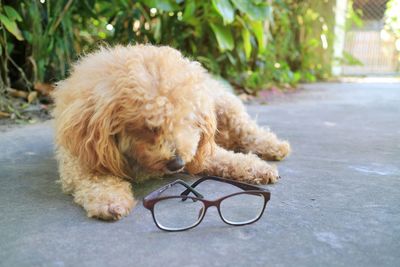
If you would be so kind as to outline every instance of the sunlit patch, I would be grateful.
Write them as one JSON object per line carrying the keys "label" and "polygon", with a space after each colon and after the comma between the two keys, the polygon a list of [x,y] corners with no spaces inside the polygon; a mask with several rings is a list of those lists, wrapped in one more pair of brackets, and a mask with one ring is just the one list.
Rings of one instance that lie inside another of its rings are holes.
{"label": "sunlit patch", "polygon": [[321,37],[322,46],[324,50],[325,48],[325,51],[328,47],[328,43],[327,36],[325,34],[321,34],[320,39]]}
{"label": "sunlit patch", "polygon": [[323,124],[328,127],[332,127],[336,126],[336,123],[327,121],[326,120]]}
{"label": "sunlit patch", "polygon": [[112,24],[108,24],[107,23],[106,28],[108,31],[112,31],[114,28]]}
{"label": "sunlit patch", "polygon": [[379,165],[373,164],[375,165],[350,165],[349,168],[365,174],[370,174],[384,176],[392,175],[398,173],[399,173],[399,169],[396,168],[391,166],[385,166]]}
{"label": "sunlit patch", "polygon": [[151,15],[155,15],[157,13],[157,9],[155,8],[151,8],[150,11]]}

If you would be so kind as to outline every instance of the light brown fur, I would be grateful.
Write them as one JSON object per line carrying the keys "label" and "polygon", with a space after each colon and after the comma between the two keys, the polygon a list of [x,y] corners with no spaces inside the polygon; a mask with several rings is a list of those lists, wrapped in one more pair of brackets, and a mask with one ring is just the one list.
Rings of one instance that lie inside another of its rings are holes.
{"label": "light brown fur", "polygon": [[[281,141],[270,131],[260,128],[249,116],[240,100],[232,94],[228,92],[203,69],[199,63],[186,59],[177,50],[167,47],[158,47],[147,45],[136,45],[124,47],[105,48],[84,57],[75,65],[69,78],[58,83],[54,96],[56,107],[54,111],[56,131],[56,143],[61,185],[64,191],[73,195],[75,201],[87,211],[88,216],[104,219],[119,219],[129,213],[135,204],[129,180],[142,180],[155,175],[170,173],[166,167],[166,163],[178,154],[183,160],[187,171],[194,174],[202,173],[227,177],[252,183],[275,183],[278,177],[278,173],[275,167],[261,159],[282,160],[290,151],[290,145],[285,141]],[[241,151],[236,153],[230,150]]]}

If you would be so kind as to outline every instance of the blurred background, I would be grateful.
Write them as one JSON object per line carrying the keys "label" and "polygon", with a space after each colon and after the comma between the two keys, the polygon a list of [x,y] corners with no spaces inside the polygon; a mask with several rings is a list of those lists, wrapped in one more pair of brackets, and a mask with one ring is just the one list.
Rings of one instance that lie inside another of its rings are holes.
{"label": "blurred background", "polygon": [[333,79],[344,76],[395,76],[399,74],[400,28],[400,0],[159,0],[113,0],[0,0],[0,117],[19,122],[29,121],[34,113],[47,115],[51,101],[49,94],[53,89],[53,83],[66,77],[71,64],[82,54],[92,51],[101,45],[146,43],[168,45],[181,50],[183,54],[199,62],[213,74],[228,82],[238,93],[252,95],[264,90],[293,90],[299,83]]}

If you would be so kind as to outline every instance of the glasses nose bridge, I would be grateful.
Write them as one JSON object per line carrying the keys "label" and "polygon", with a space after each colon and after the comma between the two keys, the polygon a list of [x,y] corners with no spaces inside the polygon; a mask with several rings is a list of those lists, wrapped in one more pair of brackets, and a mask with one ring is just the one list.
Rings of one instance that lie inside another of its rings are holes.
{"label": "glasses nose bridge", "polygon": [[219,202],[211,201],[207,200],[203,200],[205,207],[205,212],[208,208],[213,207],[215,207],[218,211],[219,209]]}
{"label": "glasses nose bridge", "polygon": [[201,220],[202,221],[206,215],[206,214],[209,209],[210,208],[215,207],[216,210],[220,217],[221,217],[221,214],[219,206],[220,202],[210,201],[203,200],[204,206],[204,211],[203,216]]}

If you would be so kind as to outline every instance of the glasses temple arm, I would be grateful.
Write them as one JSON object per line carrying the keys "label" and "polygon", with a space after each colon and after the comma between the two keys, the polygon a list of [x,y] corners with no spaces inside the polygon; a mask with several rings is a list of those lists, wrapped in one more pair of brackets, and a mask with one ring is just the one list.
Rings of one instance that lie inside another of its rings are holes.
{"label": "glasses temple arm", "polygon": [[197,197],[199,198],[203,198],[205,197],[188,184],[181,180],[177,180],[151,193],[144,198],[144,201],[148,201],[149,200],[154,199],[160,196],[164,191],[177,184],[180,184],[186,188],[185,193],[187,190],[188,194],[191,192]]}
{"label": "glasses temple arm", "polygon": [[[225,179],[220,177],[212,176],[204,176],[192,184],[190,187],[193,189],[197,186],[204,181],[209,180],[213,180],[227,183],[235,186],[241,189],[246,190],[266,190],[263,188],[259,187],[238,182],[233,180]],[[189,188],[181,193],[181,196],[187,196],[190,192]]]}
{"label": "glasses temple arm", "polygon": [[204,198],[204,196],[196,190],[190,185],[181,180],[177,180],[176,182],[182,185],[187,188],[185,191],[192,192],[196,197],[200,198]]}

